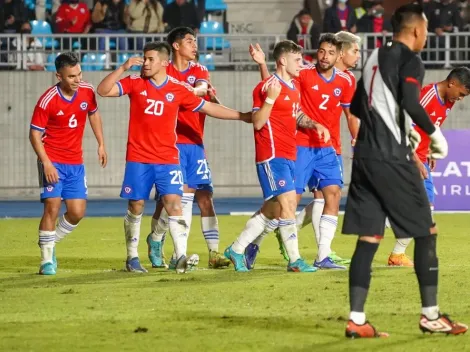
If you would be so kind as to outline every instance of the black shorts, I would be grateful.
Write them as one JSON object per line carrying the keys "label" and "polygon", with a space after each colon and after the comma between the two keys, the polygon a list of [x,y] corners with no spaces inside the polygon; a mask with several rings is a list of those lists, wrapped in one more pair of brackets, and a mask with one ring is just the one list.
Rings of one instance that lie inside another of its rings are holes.
{"label": "black shorts", "polygon": [[345,234],[356,234],[362,236],[383,236],[385,228],[385,220],[387,216],[396,238],[423,237],[429,235],[432,224],[432,217],[429,203],[420,173],[413,161],[402,163],[393,163],[376,160],[355,158],[353,162],[351,182],[349,188],[342,231]]}

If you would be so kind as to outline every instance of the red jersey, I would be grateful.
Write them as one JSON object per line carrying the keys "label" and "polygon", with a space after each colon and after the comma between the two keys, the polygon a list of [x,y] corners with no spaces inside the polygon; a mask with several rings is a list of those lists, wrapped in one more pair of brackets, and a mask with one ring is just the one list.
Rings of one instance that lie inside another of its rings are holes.
{"label": "red jersey", "polygon": [[[338,156],[341,154],[341,125],[340,121],[343,110],[343,106],[340,104],[337,108],[336,114],[339,118],[332,121],[332,126],[331,130],[329,130],[331,138],[332,144]],[[352,71],[348,70],[342,71],[349,76],[351,80],[352,84],[352,93],[353,95],[356,87],[356,79]],[[351,98],[352,100],[352,95]]]}
{"label": "red jersey", "polygon": [[117,82],[121,96],[125,94],[129,95],[130,103],[130,115],[127,146],[126,161],[155,164],[179,164],[179,154],[176,145],[176,125],[179,107],[195,112],[202,108],[206,101],[194,95],[190,87],[168,75],[165,82],[159,86],[150,79],[142,78],[136,75],[130,75]]}
{"label": "red jersey", "polygon": [[300,93],[293,80],[291,86],[274,75],[258,83],[253,92],[253,112],[261,109],[268,94],[262,90],[265,83],[271,79],[278,79],[281,83],[281,92],[274,104],[269,118],[265,125],[259,130],[254,130],[256,157],[256,162],[259,163],[275,158],[285,158],[291,160],[296,160],[296,145],[295,141],[296,129],[296,120],[298,111],[300,107]]}
{"label": "red jersey", "polygon": [[[201,124],[198,113],[191,110],[181,109],[178,114],[178,120],[176,132],[177,132],[177,143],[186,144],[203,144],[203,139],[204,119]],[[178,80],[184,82],[193,87],[195,87],[198,82],[208,82],[209,73],[206,67],[197,63],[189,62],[188,68],[184,71],[179,71],[171,62],[167,68],[167,73]]]}
{"label": "red jersey", "polygon": [[[302,96],[301,107],[303,112],[315,121],[321,124],[329,130],[333,136],[335,124],[339,124],[339,120],[341,116],[338,112],[338,107],[349,107],[354,93],[354,89],[351,79],[349,75],[335,68],[330,79],[326,80],[316,69],[314,65],[300,71],[300,75],[298,79]],[[320,148],[323,147],[332,146],[332,139],[326,143],[321,139],[316,130],[299,128],[297,135],[297,146]]]}
{"label": "red jersey", "polygon": [[[443,102],[439,96],[436,84],[429,84],[422,88],[420,95],[420,103],[428,114],[431,120],[435,125],[440,126],[444,122],[454,103],[450,102]],[[421,141],[416,151],[416,153],[422,162],[426,162],[428,157],[430,142],[429,136],[416,125],[415,128],[421,136]]]}
{"label": "red jersey", "polygon": [[97,111],[97,105],[95,92],[91,84],[85,82],[81,82],[78,89],[70,100],[66,99],[62,94],[58,84],[50,88],[39,98],[34,110],[30,126],[33,129],[45,132],[42,138],[45,150],[50,160],[53,162],[69,164],[83,164],[82,147],[84,130],[88,114],[91,114]]}
{"label": "red jersey", "polygon": [[84,33],[86,27],[91,23],[91,19],[90,12],[86,4],[82,3],[79,3],[75,5],[71,4],[67,4],[63,3],[59,8],[56,15],[56,19],[57,31],[60,33]]}

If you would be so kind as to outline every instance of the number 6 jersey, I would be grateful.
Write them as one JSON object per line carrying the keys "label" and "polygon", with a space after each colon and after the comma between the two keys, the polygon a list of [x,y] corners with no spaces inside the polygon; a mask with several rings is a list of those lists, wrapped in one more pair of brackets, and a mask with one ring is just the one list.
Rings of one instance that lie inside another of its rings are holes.
{"label": "number 6 jersey", "polygon": [[179,107],[196,112],[202,108],[205,101],[193,94],[191,87],[169,76],[164,83],[158,86],[152,80],[135,75],[131,75],[117,82],[120,92],[120,96],[127,94],[130,100],[130,114],[126,161],[154,164],[179,164],[179,154],[176,144],[176,125]]}
{"label": "number 6 jersey", "polygon": [[85,82],[81,82],[78,89],[70,100],[64,97],[58,85],[49,88],[39,99],[35,107],[30,126],[30,128],[43,132],[43,142],[45,150],[50,160],[53,162],[69,164],[83,164],[82,147],[83,135],[86,122],[87,116],[97,111],[97,104],[94,90],[91,84]]}

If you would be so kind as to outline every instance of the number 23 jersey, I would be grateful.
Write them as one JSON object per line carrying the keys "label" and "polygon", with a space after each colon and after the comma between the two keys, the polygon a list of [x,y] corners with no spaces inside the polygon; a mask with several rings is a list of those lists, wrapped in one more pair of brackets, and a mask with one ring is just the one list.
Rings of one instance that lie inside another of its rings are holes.
{"label": "number 23 jersey", "polygon": [[135,75],[130,75],[117,82],[121,96],[127,94],[130,100],[130,116],[126,157],[126,161],[155,164],[179,164],[179,154],[176,144],[177,137],[176,132],[176,123],[180,107],[189,110],[196,112],[202,108],[205,102],[203,99],[194,95],[191,87],[169,76],[164,83],[159,86],[152,80]]}

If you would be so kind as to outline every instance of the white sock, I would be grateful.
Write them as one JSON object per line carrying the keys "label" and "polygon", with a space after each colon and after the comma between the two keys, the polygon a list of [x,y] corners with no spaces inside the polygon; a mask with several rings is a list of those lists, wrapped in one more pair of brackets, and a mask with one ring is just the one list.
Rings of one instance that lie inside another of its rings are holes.
{"label": "white sock", "polygon": [[183,193],[182,199],[181,204],[182,202],[182,213],[186,223],[188,236],[191,228],[192,218],[193,207],[194,197],[194,193]]}
{"label": "white sock", "polygon": [[312,214],[312,224],[314,232],[317,245],[318,247],[320,240],[320,225],[321,215],[322,217],[325,202],[324,199],[314,199],[313,203]]}
{"label": "white sock", "polygon": [[422,307],[422,314],[426,316],[429,320],[436,320],[439,316],[439,307],[437,306],[433,306],[431,307]]}
{"label": "white sock", "polygon": [[337,226],[338,220],[338,216],[328,215],[322,215],[320,221],[320,238],[318,246],[318,261],[321,261],[327,257],[331,252],[331,244],[334,237]]}
{"label": "white sock", "polygon": [[402,239],[397,239],[393,250],[392,253],[393,254],[404,254],[406,250],[406,249],[411,242],[412,240],[412,238],[404,238]]}
{"label": "white sock", "polygon": [[201,217],[201,226],[202,232],[206,242],[209,251],[214,251],[218,252],[219,242],[219,233],[218,220],[216,216],[211,217]]}
{"label": "white sock", "polygon": [[59,220],[56,227],[55,240],[56,243],[60,242],[63,239],[69,234],[76,228],[78,224],[77,225],[73,225],[68,222],[65,218],[64,214]]}
{"label": "white sock", "polygon": [[151,224],[151,239],[154,241],[162,241],[165,235],[169,228],[168,221],[168,215],[164,208],[162,210],[160,216],[158,220],[152,217]]}
{"label": "white sock", "polygon": [[173,240],[174,248],[174,254],[177,254],[175,259],[179,259],[182,255],[186,256],[187,248],[188,232],[188,228],[184,216],[169,216],[169,228],[171,236]]}
{"label": "white sock", "polygon": [[277,219],[273,219],[268,222],[264,230],[264,231],[251,243],[256,245],[260,248],[261,244],[267,235],[279,227],[279,222]]}
{"label": "white sock", "polygon": [[38,243],[40,247],[41,255],[41,265],[42,265],[48,262],[52,263],[53,250],[55,246],[55,240],[56,232],[54,231],[45,231],[39,230],[39,239]]}
{"label": "white sock", "polygon": [[130,258],[138,257],[138,249],[140,234],[140,230],[142,214],[137,215],[133,214],[128,210],[128,211],[124,219],[124,226],[126,242],[127,252],[127,256],[130,260]]}
{"label": "white sock", "polygon": [[247,246],[251,243],[262,234],[265,228],[269,221],[263,214],[259,213],[253,217],[248,220],[243,231],[242,232],[232,245],[232,249],[235,253],[239,254],[243,254]]}
{"label": "white sock", "polygon": [[295,219],[279,219],[279,227],[282,239],[287,253],[289,257],[290,263],[292,263],[300,259],[300,255],[299,251],[298,244],[297,228]]}
{"label": "white sock", "polygon": [[364,325],[366,321],[366,316],[364,312],[357,312],[351,311],[349,317],[350,321],[351,319],[355,324],[360,325]]}
{"label": "white sock", "polygon": [[313,201],[308,204],[308,205],[304,207],[296,217],[296,224],[298,231],[299,231],[310,223],[312,222],[312,214],[314,201]]}

